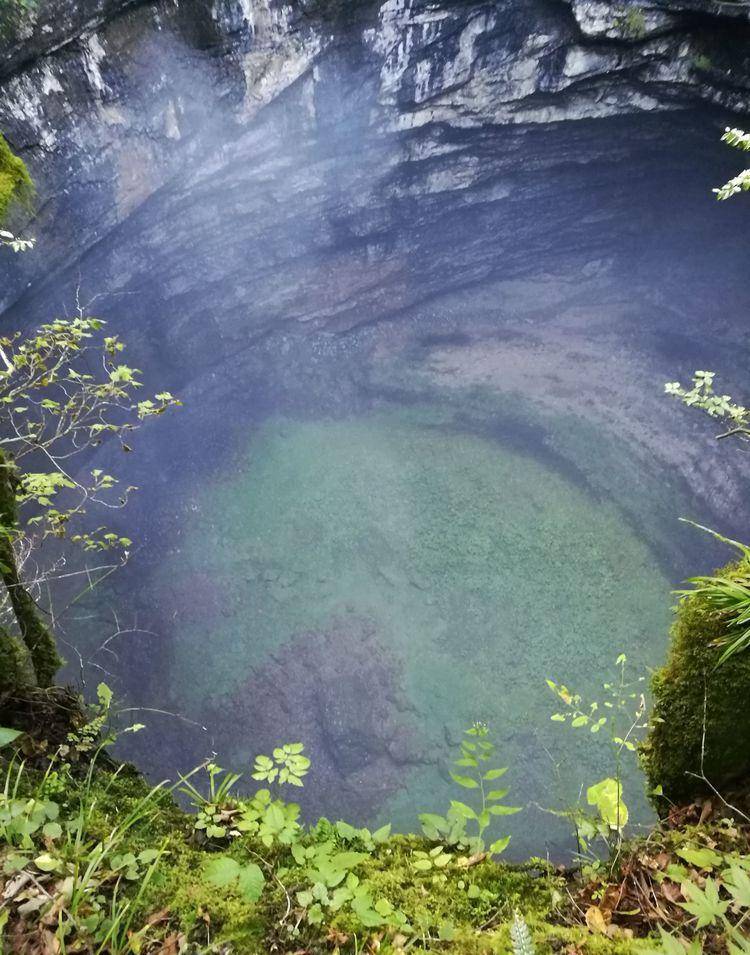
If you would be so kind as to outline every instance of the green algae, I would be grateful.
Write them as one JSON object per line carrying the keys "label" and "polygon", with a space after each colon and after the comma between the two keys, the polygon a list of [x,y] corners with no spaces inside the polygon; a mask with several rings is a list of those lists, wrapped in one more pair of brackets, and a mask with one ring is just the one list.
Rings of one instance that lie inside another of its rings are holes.
{"label": "green algae", "polygon": [[[444,768],[446,743],[476,718],[488,721],[499,736],[517,800],[549,806],[574,796],[582,778],[596,778],[607,764],[598,750],[581,753],[577,742],[548,721],[553,704],[545,698],[544,679],[549,676],[593,692],[623,648],[637,665],[655,664],[666,625],[669,586],[654,555],[612,503],[596,499],[545,462],[477,435],[450,428],[442,415],[423,407],[326,422],[269,418],[231,474],[203,497],[184,532],[178,560],[196,573],[173,597],[180,610],[180,648],[171,673],[175,697],[192,695],[195,706],[210,693],[232,692],[247,679],[249,672],[295,635],[349,615],[370,619],[402,672],[407,695],[418,715],[424,763],[404,768],[403,789],[382,808],[380,818],[412,829],[417,811],[442,808],[450,795]],[[228,727],[221,754],[241,765],[252,755],[252,727]],[[551,822],[538,814],[512,827],[527,849],[537,849]],[[176,567],[167,565],[155,586],[162,595],[174,585]],[[211,582],[210,600],[196,582]]]}

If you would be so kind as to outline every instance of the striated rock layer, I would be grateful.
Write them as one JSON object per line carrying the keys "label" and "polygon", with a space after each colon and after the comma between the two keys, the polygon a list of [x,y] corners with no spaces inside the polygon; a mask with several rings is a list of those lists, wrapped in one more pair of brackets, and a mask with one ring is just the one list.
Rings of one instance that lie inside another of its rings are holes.
{"label": "striated rock layer", "polygon": [[[750,28],[745,7],[694,0],[665,0],[645,6],[586,0],[514,0],[507,2],[396,0],[361,2],[250,0],[144,2],[140,0],[57,0],[31,8],[18,23],[6,26],[0,78],[0,126],[33,170],[43,201],[37,228],[48,234],[44,271],[68,264],[166,184],[180,178],[215,148],[218,128],[230,127],[232,136],[244,136],[262,107],[286,94],[300,99],[312,130],[351,121],[383,133],[433,125],[462,128],[538,123],[680,108],[700,100],[743,110],[750,91]],[[4,275],[3,300],[7,305],[18,295],[23,280]],[[84,204],[86,213],[77,215],[72,243],[68,224]],[[26,262],[27,277],[42,266]]]}

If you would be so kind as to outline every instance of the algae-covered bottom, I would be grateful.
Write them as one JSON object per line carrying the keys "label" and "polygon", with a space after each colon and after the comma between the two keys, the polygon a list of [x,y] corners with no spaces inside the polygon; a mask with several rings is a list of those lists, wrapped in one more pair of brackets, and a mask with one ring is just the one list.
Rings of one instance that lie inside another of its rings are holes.
{"label": "algae-covered bottom", "polygon": [[[667,626],[669,585],[650,550],[612,502],[597,498],[543,460],[477,434],[457,430],[427,408],[400,409],[335,420],[267,419],[223,479],[197,498],[177,548],[153,584],[162,601],[177,609],[170,690],[192,712],[199,712],[221,743],[221,758],[240,770],[255,753],[280,740],[304,740],[314,766],[301,798],[307,814],[344,815],[361,825],[385,819],[412,830],[419,811],[444,809],[450,796],[448,764],[451,746],[473,720],[487,721],[498,739],[514,803],[551,809],[576,796],[579,783],[607,770],[605,745],[580,746],[580,739],[549,720],[555,704],[544,684],[547,676],[592,693],[611,672],[616,655],[625,648],[636,668],[655,661]],[[556,824],[534,808],[506,824],[520,836],[515,849],[539,849]],[[634,801],[641,784],[632,779],[625,793]]]}

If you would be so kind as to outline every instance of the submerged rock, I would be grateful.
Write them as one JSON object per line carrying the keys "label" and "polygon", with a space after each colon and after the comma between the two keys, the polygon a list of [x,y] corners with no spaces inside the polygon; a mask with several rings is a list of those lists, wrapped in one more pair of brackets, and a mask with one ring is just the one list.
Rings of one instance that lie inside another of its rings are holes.
{"label": "submerged rock", "polygon": [[254,747],[248,758],[287,741],[303,741],[313,766],[299,797],[309,818],[323,814],[344,815],[356,820],[371,820],[403,783],[405,767],[423,762],[412,711],[402,685],[400,666],[392,651],[378,641],[374,627],[361,619],[349,617],[337,622],[329,630],[303,632],[290,639],[266,662],[251,670],[242,686],[227,699],[213,707],[207,722],[219,736],[226,736],[225,722],[248,728],[248,745]]}

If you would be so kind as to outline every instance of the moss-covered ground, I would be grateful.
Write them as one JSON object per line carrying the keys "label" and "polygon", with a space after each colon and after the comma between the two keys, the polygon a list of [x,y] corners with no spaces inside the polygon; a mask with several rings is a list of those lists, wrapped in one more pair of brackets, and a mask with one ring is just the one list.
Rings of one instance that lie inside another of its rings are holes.
{"label": "moss-covered ground", "polygon": [[[137,955],[141,953],[214,952],[263,955],[270,953],[402,953],[412,951],[491,955],[510,951],[510,927],[515,913],[522,913],[534,936],[539,955],[573,946],[580,953],[635,951],[638,943],[618,930],[612,938],[592,932],[567,914],[568,879],[539,859],[517,866],[455,854],[448,866],[425,873],[415,869],[416,853],[429,851],[434,845],[418,836],[390,836],[369,847],[359,838],[342,839],[326,821],[295,837],[295,851],[275,841],[270,847],[255,836],[234,832],[234,837],[206,839],[195,827],[196,817],[177,808],[168,790],[152,791],[135,769],[110,764],[101,756],[93,771],[79,763],[61,773],[43,773],[36,756],[17,782],[17,763],[3,766],[17,803],[44,805],[52,821],[42,829],[29,825],[27,837],[11,834],[12,804],[0,796],[0,924],[5,952],[75,952]],[[300,848],[315,851],[323,844],[346,856],[346,886],[355,878],[371,900],[368,916],[346,903],[337,910],[326,908],[320,921],[310,916],[311,903],[302,896],[311,881],[294,862]],[[262,889],[247,894],[239,882],[214,877],[216,861],[239,867],[255,865],[261,873]],[[373,906],[380,912],[398,912],[399,925],[389,916],[377,919]],[[222,807],[231,813],[234,804],[228,798]]]}
{"label": "moss-covered ground", "polygon": [[[698,951],[725,952],[726,935],[750,908],[741,874],[750,867],[747,825],[738,810],[733,820],[706,802],[691,804],[673,812],[671,821],[588,862],[581,870],[558,868],[539,858],[515,864],[418,836],[368,832],[321,819],[309,828],[290,821],[283,834],[270,815],[262,814],[266,829],[252,826],[254,796],[235,796],[232,785],[211,798],[208,780],[200,769],[188,779],[203,794],[188,812],[176,806],[171,785],[152,788],[134,768],[112,762],[97,740],[110,709],[79,718],[65,696],[65,718],[49,740],[33,733],[18,738],[0,761],[0,941],[3,952],[21,955],[76,953],[103,955],[269,955],[274,952],[301,955],[405,955],[408,951],[465,955],[552,955],[620,955],[659,950],[658,930],[696,942]],[[721,912],[696,927],[696,910],[683,903],[717,885]],[[532,948],[513,943],[521,919],[531,936]],[[58,731],[73,714],[73,732],[61,738]],[[213,781],[215,793],[226,776],[217,769]],[[293,821],[289,803],[278,802],[281,813]],[[218,828],[209,832],[203,823],[209,815]],[[426,868],[423,858],[444,860]]]}

